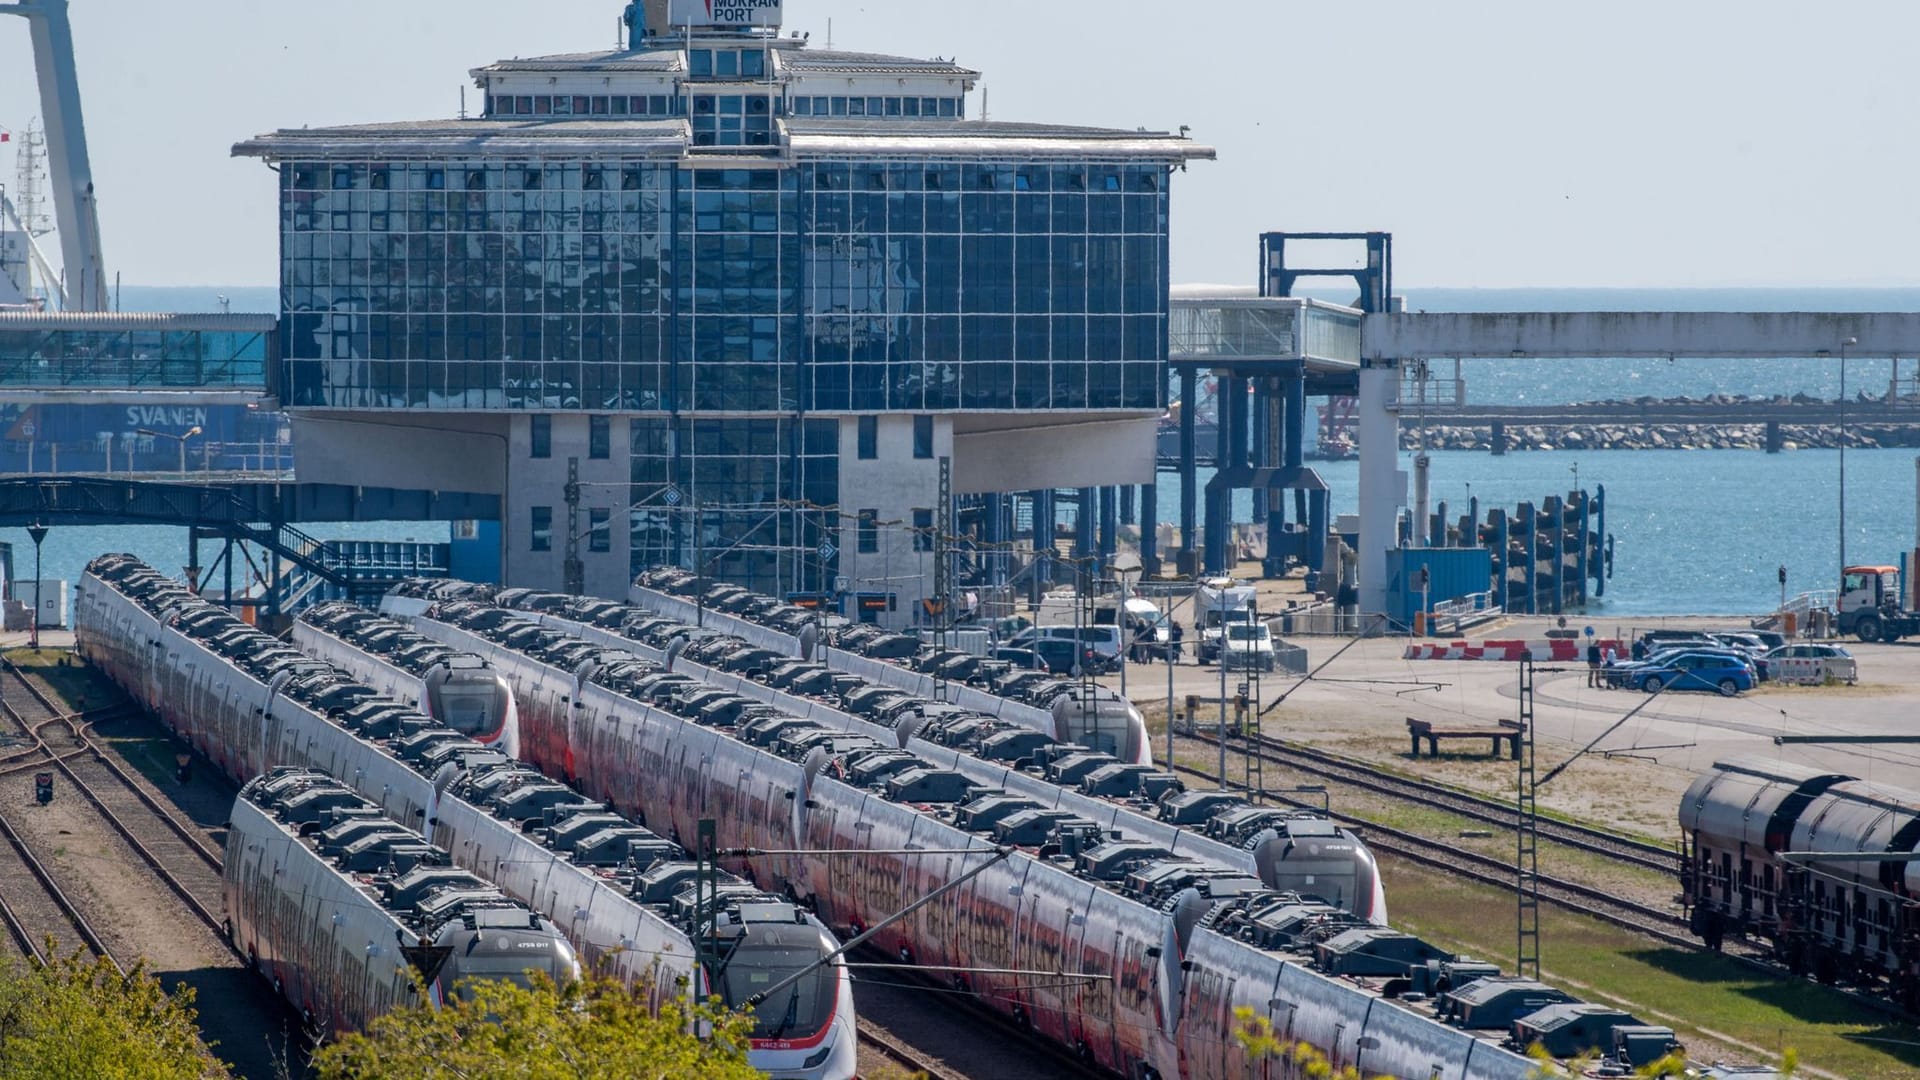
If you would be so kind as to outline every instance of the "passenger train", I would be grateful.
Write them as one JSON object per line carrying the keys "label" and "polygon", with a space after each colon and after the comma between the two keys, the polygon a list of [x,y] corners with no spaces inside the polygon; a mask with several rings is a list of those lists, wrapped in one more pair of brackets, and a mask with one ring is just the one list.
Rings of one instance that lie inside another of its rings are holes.
{"label": "passenger train", "polygon": [[1680,879],[1692,930],[1715,949],[1729,933],[1769,941],[1780,962],[1827,982],[1844,981],[1879,992],[1912,1008],[1920,1008],[1920,857],[1920,793],[1854,778],[1848,774],[1744,755],[1721,761],[1695,779],[1681,801],[1678,817],[1688,848]]}
{"label": "passenger train", "polygon": [[[959,770],[978,784],[1007,788],[1053,809],[1071,810],[1114,834],[1246,871],[1274,890],[1310,892],[1376,923],[1386,923],[1386,898],[1371,854],[1354,834],[1308,811],[1249,807],[1241,797],[1216,793],[1188,793],[1169,799],[1181,786],[1173,775],[1055,740],[1023,726],[832,671],[821,663],[795,660],[782,663],[769,650],[612,601],[505,589],[495,597],[538,625],[518,629],[522,638],[545,628],[583,640],[560,663],[577,676],[601,648],[670,668],[676,678],[704,690],[692,703],[707,717],[767,713],[791,718],[789,737],[810,729],[843,732]],[[572,780],[579,772],[565,727],[570,708],[564,700],[542,694],[524,702],[529,740],[541,744],[533,758],[557,762],[558,774]],[[442,605],[439,620],[481,630],[504,616],[494,609],[465,609],[468,600]],[[488,596],[486,587],[445,581],[398,590],[475,598]],[[484,633],[462,637],[456,647],[482,652],[518,641],[510,635],[493,642]],[[1045,775],[1014,767],[1037,756],[1046,763]]]}
{"label": "passenger train", "polygon": [[888,632],[872,626],[842,626],[823,634],[819,613],[729,584],[699,578],[685,570],[672,567],[651,569],[638,577],[630,594],[634,603],[657,613],[740,637],[749,643],[820,663],[925,698],[933,698],[1043,732],[1053,738],[1109,753],[1123,761],[1150,765],[1153,750],[1144,720],[1131,703],[1107,688],[982,660],[955,649],[940,649],[912,635]]}
{"label": "passenger train", "polygon": [[352,616],[365,611],[357,605],[335,602],[318,604],[302,612],[293,630],[293,642],[304,652],[345,669],[359,681],[418,708],[440,724],[515,758],[519,752],[517,707],[502,678],[476,656],[452,651],[396,625],[357,630]]}
{"label": "passenger train", "polygon": [[228,935],[253,968],[298,1010],[310,1029],[339,1033],[359,1031],[393,1007],[416,1003],[416,974],[437,1006],[472,979],[505,979],[525,984],[532,970],[564,983],[580,975],[574,949],[553,923],[472,874],[450,868],[448,854],[382,815],[377,805],[315,770],[277,770],[243,785],[230,816],[223,876]]}
{"label": "passenger train", "polygon": [[[1131,1078],[1283,1076],[1292,1065],[1252,1061],[1235,1035],[1241,1006],[1271,1021],[1283,1041],[1318,1046],[1337,1067],[1420,1080],[1522,1080],[1535,1065],[1504,1041],[1525,1031],[1510,1016],[1454,1027],[1432,1005],[1493,972],[1311,896],[1268,889],[1247,859],[1230,866],[1200,853],[1232,848],[1191,829],[1162,829],[1163,843],[1118,831],[1124,808],[1053,785],[1018,786],[1019,769],[1002,768],[1003,784],[983,783],[979,760],[915,741],[911,750],[856,729],[811,726],[771,708],[730,707],[725,690],[681,673],[680,662],[698,643],[671,646],[673,667],[574,637],[529,616],[465,600],[415,607],[414,627],[454,647],[483,654],[513,685],[528,727],[524,750],[547,771],[674,836],[714,819],[723,846],[748,850],[738,865],[750,878],[813,904],[828,925],[856,932],[879,927],[871,943],[1104,1068]],[[1335,838],[1306,832],[1291,843],[1305,855]],[[945,886],[953,888],[895,923],[882,922]],[[476,593],[445,585],[440,596]]]}
{"label": "passenger train", "polygon": [[[430,833],[434,842],[457,854],[463,870],[483,875],[559,924],[587,962],[607,974],[651,987],[655,1000],[689,985],[742,1006],[751,987],[765,987],[831,954],[839,944],[812,915],[737,881],[723,882],[718,913],[697,918],[684,893],[696,870],[678,848],[499,753],[352,679],[342,670],[282,645],[129,556],[104,556],[89,566],[76,600],[76,636],[82,653],[234,778],[290,767],[337,775],[390,819]],[[782,1079],[837,1080],[853,1075],[857,1037],[849,973],[836,961],[756,1007],[749,1063]],[[695,962],[694,935],[722,940],[725,960],[710,971]]]}

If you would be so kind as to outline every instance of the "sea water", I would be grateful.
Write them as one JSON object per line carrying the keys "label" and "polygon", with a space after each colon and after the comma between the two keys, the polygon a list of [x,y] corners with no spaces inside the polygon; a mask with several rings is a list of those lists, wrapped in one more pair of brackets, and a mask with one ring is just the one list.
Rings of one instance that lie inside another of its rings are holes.
{"label": "sea water", "polygon": [[[1435,512],[1443,499],[1451,522],[1466,514],[1469,499],[1478,497],[1482,522],[1491,506],[1506,508],[1578,487],[1606,490],[1605,529],[1615,543],[1614,577],[1590,610],[1603,615],[1755,614],[1772,610],[1781,600],[1777,569],[1786,566],[1788,595],[1836,587],[1839,563],[1838,451],[1642,450],[1576,451],[1518,451],[1499,457],[1472,451],[1431,451],[1430,496]],[[1847,561],[1894,564],[1915,545],[1916,452],[1910,450],[1851,450],[1847,452]],[[1333,514],[1357,513],[1357,461],[1308,462],[1329,483]],[[1156,494],[1161,520],[1179,520],[1179,484],[1174,474],[1162,474]],[[1251,493],[1236,492],[1235,520],[1251,521]],[[1400,468],[1411,472],[1411,453],[1405,453]]]}

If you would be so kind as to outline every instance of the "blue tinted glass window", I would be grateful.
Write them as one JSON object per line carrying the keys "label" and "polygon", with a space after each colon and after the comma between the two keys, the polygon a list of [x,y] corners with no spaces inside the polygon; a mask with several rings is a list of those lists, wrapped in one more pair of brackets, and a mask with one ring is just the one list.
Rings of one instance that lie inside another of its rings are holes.
{"label": "blue tinted glass window", "polygon": [[733,50],[720,50],[713,53],[712,68],[712,75],[721,78],[733,78],[740,74],[740,53]]}
{"label": "blue tinted glass window", "polygon": [[914,432],[913,454],[916,459],[931,459],[934,455],[934,432],[933,417],[929,415],[917,415],[913,418]]}
{"label": "blue tinted glass window", "polygon": [[530,535],[529,550],[536,552],[550,551],[552,547],[553,515],[553,508],[549,506],[535,506],[530,508]]}
{"label": "blue tinted glass window", "polygon": [[756,78],[766,75],[766,53],[762,50],[742,50],[739,54],[739,74],[744,77]]}
{"label": "blue tinted glass window", "polygon": [[697,78],[709,77],[713,75],[714,69],[714,55],[711,49],[690,49],[688,53],[688,68],[690,76]]}

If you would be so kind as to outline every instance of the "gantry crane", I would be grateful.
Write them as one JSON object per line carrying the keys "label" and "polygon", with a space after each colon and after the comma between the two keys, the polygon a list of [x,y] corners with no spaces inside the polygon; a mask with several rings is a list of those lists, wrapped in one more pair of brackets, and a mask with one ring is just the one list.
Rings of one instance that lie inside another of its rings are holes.
{"label": "gantry crane", "polygon": [[22,15],[30,24],[41,107],[47,135],[48,158],[63,265],[62,281],[52,283],[55,299],[64,311],[106,311],[109,289],[103,263],[97,207],[84,126],[67,0],[13,0],[0,3],[0,14]]}

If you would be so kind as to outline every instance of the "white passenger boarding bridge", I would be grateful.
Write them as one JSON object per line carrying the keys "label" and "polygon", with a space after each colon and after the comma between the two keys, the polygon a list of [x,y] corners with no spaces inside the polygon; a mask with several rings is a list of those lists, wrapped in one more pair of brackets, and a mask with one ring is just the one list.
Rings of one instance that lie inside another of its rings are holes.
{"label": "white passenger boarding bridge", "polygon": [[1401,366],[1418,360],[1488,358],[1568,359],[1697,358],[1773,359],[1783,358],[1890,359],[1920,356],[1920,313],[1553,312],[1549,313],[1394,313],[1365,315],[1361,325],[1361,365],[1358,377],[1359,534],[1358,579],[1360,610],[1370,612],[1386,608],[1386,552],[1395,545],[1399,494],[1397,471]]}

